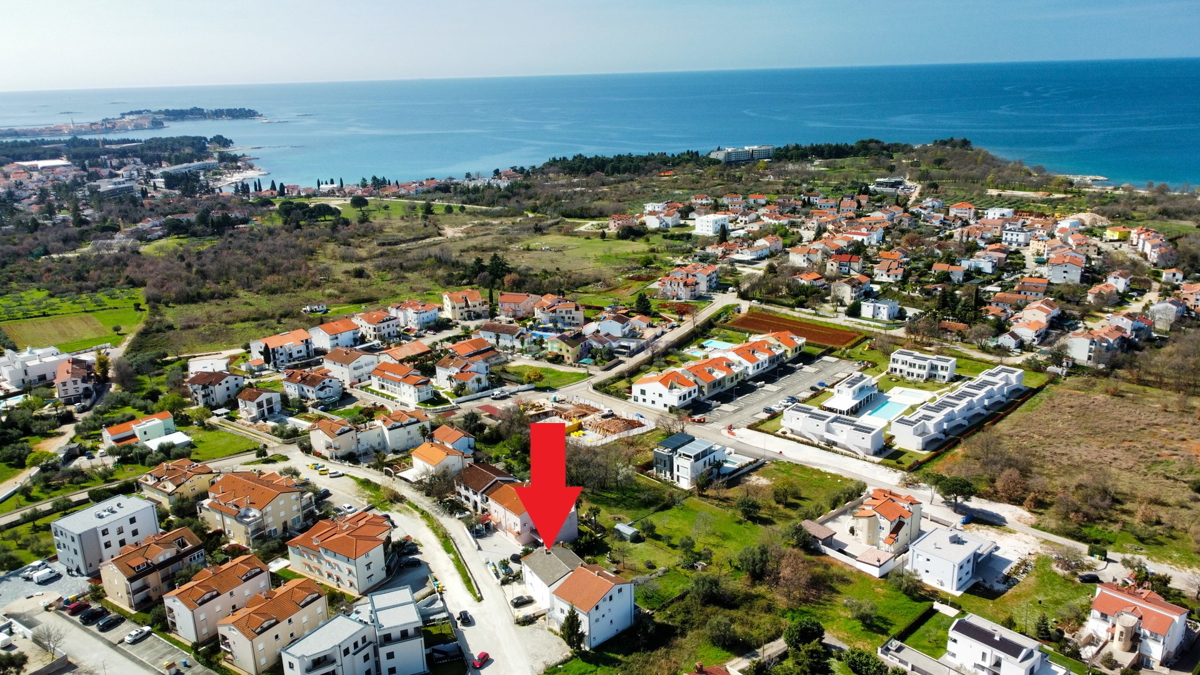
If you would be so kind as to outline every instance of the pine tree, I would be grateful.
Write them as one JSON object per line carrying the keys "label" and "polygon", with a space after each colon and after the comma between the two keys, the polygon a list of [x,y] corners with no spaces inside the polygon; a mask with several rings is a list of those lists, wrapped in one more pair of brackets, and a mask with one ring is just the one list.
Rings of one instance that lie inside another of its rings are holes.
{"label": "pine tree", "polygon": [[573,652],[579,651],[583,647],[584,636],[581,620],[575,608],[572,606],[563,621],[561,627],[561,634],[564,640]]}
{"label": "pine tree", "polygon": [[274,180],[272,180],[270,186],[270,191],[273,192],[277,192],[277,188],[276,184]]}
{"label": "pine tree", "polygon": [[639,292],[636,297],[634,308],[637,313],[643,315],[649,315],[652,311],[652,305],[650,299],[646,296],[644,292]]}

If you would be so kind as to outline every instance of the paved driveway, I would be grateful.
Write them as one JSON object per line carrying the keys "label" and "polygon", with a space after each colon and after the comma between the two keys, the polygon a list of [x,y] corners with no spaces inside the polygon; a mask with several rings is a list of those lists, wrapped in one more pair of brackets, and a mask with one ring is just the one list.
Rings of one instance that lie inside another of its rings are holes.
{"label": "paved driveway", "polygon": [[0,607],[4,607],[17,600],[32,595],[37,595],[43,599],[50,599],[60,595],[65,598],[81,593],[88,590],[89,584],[85,578],[65,575],[65,567],[58,562],[49,563],[50,568],[57,570],[61,576],[49,583],[40,585],[23,579],[19,576],[21,569],[4,574],[0,579]]}
{"label": "paved driveway", "polygon": [[723,428],[729,425],[737,427],[751,423],[763,416],[762,407],[774,405],[787,396],[795,396],[803,401],[814,393],[810,388],[821,381],[831,384],[857,370],[858,366],[853,362],[836,359],[803,360],[781,365],[772,371],[751,381],[741,383],[735,389],[694,405],[691,414],[705,417],[707,426],[714,428]]}

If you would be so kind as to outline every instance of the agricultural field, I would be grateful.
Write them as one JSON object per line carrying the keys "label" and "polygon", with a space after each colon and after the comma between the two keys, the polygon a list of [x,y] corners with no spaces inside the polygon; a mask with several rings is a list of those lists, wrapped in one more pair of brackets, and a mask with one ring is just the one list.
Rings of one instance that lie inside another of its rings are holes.
{"label": "agricultural field", "polygon": [[75,294],[53,297],[45,290],[32,290],[10,293],[0,296],[0,320],[5,322],[17,319],[41,317],[52,315],[82,313],[129,307],[143,302],[140,290],[132,289],[112,290],[95,293]]}
{"label": "agricultural field", "polygon": [[751,310],[728,324],[733,327],[757,333],[765,333],[786,330],[805,338],[808,342],[831,347],[847,347],[862,337],[862,334],[854,331],[826,326],[784,316]]}
{"label": "agricultural field", "polygon": [[[103,310],[87,313],[81,313],[15,320],[2,323],[0,327],[20,348],[54,346],[65,352],[81,350],[107,343],[118,344],[140,323],[146,312],[137,312],[131,307]],[[120,332],[113,331],[113,327],[120,327]]]}

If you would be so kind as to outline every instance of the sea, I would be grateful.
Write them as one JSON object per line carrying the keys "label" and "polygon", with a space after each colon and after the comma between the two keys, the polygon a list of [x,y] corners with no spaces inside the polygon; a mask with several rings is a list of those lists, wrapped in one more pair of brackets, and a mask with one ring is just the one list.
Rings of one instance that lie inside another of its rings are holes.
{"label": "sea", "polygon": [[374,175],[402,181],[492,172],[496,168],[536,165],[554,156],[685,151],[754,144],[849,142],[864,138],[918,143],[963,136],[1001,156],[1058,173],[1102,176],[1115,184],[1165,182],[1175,187],[1200,181],[1200,59],[1176,59],[729,71],[119,89],[0,93],[0,126],[30,126],[113,117],[132,109],[248,107],[262,112],[264,120],[179,122],[159,131],[135,135],[224,135],[257,160],[270,179],[309,187],[334,178],[350,182]]}

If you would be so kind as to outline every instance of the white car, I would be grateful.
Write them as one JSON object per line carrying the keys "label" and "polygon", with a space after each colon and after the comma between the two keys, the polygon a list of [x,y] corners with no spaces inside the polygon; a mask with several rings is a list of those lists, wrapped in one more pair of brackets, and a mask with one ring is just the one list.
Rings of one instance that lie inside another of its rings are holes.
{"label": "white car", "polygon": [[107,451],[102,449],[98,451],[98,456],[103,457],[107,456]]}
{"label": "white car", "polygon": [[342,471],[334,470],[328,473],[328,476],[331,478],[341,477],[345,475]]}
{"label": "white car", "polygon": [[354,514],[358,509],[350,504],[345,504],[341,507],[343,513],[347,515]]}
{"label": "white car", "polygon": [[151,627],[144,626],[136,629],[127,634],[124,638],[124,642],[128,644],[133,644],[148,636],[152,631]]}

